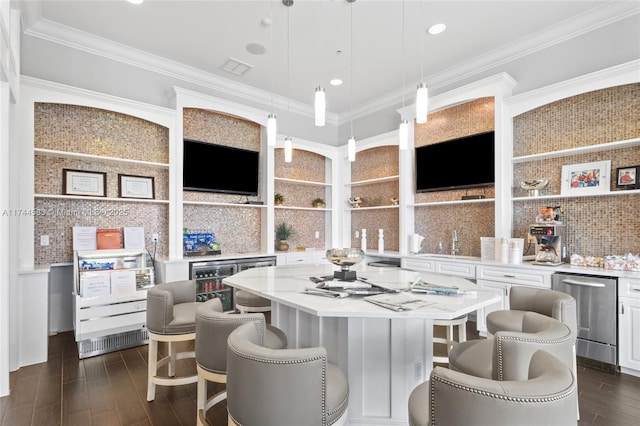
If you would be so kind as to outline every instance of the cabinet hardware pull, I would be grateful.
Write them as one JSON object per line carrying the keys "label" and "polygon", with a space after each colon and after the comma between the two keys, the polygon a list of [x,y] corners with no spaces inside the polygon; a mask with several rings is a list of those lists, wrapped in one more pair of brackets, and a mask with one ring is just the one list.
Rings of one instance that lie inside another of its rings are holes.
{"label": "cabinet hardware pull", "polygon": [[621,303],[621,315],[624,315],[624,305],[625,304]]}
{"label": "cabinet hardware pull", "polygon": [[593,287],[598,287],[600,288],[605,287],[605,283],[593,283],[574,280],[569,279],[565,279],[561,281],[565,284],[582,286]]}
{"label": "cabinet hardware pull", "polygon": [[503,274],[504,277],[509,278],[516,278],[516,275]]}

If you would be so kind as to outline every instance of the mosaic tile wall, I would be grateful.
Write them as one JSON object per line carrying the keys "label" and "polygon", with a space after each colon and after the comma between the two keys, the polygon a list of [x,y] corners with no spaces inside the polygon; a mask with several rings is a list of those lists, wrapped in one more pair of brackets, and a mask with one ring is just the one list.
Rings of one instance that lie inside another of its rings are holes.
{"label": "mosaic tile wall", "polygon": [[[640,138],[640,84],[635,83],[591,92],[548,104],[514,118],[514,156],[520,156],[631,139]],[[616,195],[573,198],[555,198],[551,200],[514,201],[513,236],[526,235],[529,226],[543,207],[552,206],[561,206],[564,212],[564,234],[568,255],[599,256],[633,253],[640,253],[640,220],[636,210],[640,203],[640,195],[617,192]],[[537,178],[548,178],[551,182],[543,194],[560,194],[562,166],[597,161],[611,160],[611,191],[620,191],[615,185],[616,167],[640,165],[640,147],[635,147],[514,164],[514,182]],[[525,196],[526,192],[518,188],[513,188],[514,196]]]}
{"label": "mosaic tile wall", "polygon": [[[327,216],[331,214],[326,210],[321,209],[313,210],[288,210],[284,208],[275,208],[275,227],[284,222],[291,225],[296,232],[289,241],[290,251],[294,251],[298,247],[325,249],[327,237],[325,231]],[[274,155],[275,176],[279,178],[293,179],[310,182],[327,182],[326,173],[327,167],[331,166],[331,160],[319,154],[304,150],[294,149],[292,155],[292,162],[288,163],[284,162],[284,150],[276,147]],[[326,204],[326,209],[331,209],[331,190],[330,186],[310,185],[301,183],[287,182],[275,180],[275,192],[284,195],[284,207],[295,207],[312,208],[312,201],[316,198],[322,198]],[[315,231],[319,232],[319,238],[315,238]]]}
{"label": "mosaic tile wall", "polygon": [[[168,129],[135,117],[95,108],[62,104],[36,103],[34,109],[34,144],[36,148],[138,160],[168,164]],[[126,226],[145,226],[147,248],[161,258],[168,253],[168,238],[162,238],[168,231],[168,204],[147,202],[101,200],[97,199],[77,200],[35,197],[35,211],[42,213],[36,216],[34,222],[34,261],[38,265],[72,261],[72,226],[95,226],[99,228],[122,228]],[[118,198],[118,173],[154,177],[155,200],[168,200],[168,170],[152,166],[35,155],[34,160],[34,193],[39,194],[62,195],[62,172],[63,168],[107,172],[107,197]],[[150,237],[153,232],[160,233],[160,243],[155,249]],[[40,246],[40,235],[50,235],[50,246]]]}
{"label": "mosaic tile wall", "polygon": [[[480,237],[494,236],[495,211],[493,202],[470,203],[415,207],[415,232],[426,237],[421,251],[435,253],[439,242],[443,243],[445,253],[451,253],[452,233],[456,229],[459,240],[458,246],[461,255],[480,256]],[[429,114],[427,123],[414,125],[416,147],[494,130],[494,101],[493,96],[472,101]],[[414,202],[419,203],[460,200],[463,195],[482,195],[492,200],[495,196],[494,187],[459,190],[442,191],[416,194]]]}
{"label": "mosaic tile wall", "polygon": [[[390,208],[388,209],[362,210],[352,209],[351,220],[351,243],[353,247],[361,247],[361,240],[355,238],[355,231],[367,230],[367,249],[378,249],[378,229],[384,229],[384,249],[388,251],[399,251],[399,208]],[[356,161],[351,164],[351,181],[355,182],[399,175],[399,161],[398,148],[394,146],[383,146],[357,152]],[[352,186],[351,193],[353,197],[358,196],[364,199],[360,207],[388,206],[392,204],[390,200],[399,196],[398,180],[393,181]],[[345,199],[346,206],[351,207]]]}

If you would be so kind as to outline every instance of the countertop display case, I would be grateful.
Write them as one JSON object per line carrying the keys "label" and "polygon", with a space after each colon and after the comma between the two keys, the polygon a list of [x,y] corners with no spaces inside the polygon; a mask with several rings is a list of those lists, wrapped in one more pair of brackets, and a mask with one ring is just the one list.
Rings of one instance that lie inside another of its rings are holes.
{"label": "countertop display case", "polygon": [[153,263],[147,251],[143,249],[113,249],[111,250],[83,250],[74,252],[74,272],[73,317],[75,338],[78,343],[79,358],[84,358],[146,343],[148,339],[146,327],[146,305],[147,289],[155,285],[155,279]]}

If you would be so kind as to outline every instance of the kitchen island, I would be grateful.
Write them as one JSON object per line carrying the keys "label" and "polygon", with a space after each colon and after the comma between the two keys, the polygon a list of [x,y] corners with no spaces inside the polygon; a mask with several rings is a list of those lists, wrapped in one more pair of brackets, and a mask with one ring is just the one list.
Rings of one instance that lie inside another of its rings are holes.
{"label": "kitchen island", "polygon": [[330,276],[337,268],[331,264],[319,265],[281,266],[249,269],[224,279],[223,283],[272,300],[272,323],[286,332],[290,348],[323,346],[327,349],[329,361],[339,366],[348,376],[350,389],[348,425],[408,425],[407,405],[408,397],[415,386],[428,379],[433,364],[433,319],[451,319],[477,310],[499,300],[499,296],[486,291],[464,278],[391,268],[378,268],[361,265],[352,268],[360,278],[389,289],[404,290],[419,277],[427,282],[447,286],[455,286],[468,293],[448,296],[417,293],[402,293],[425,301],[429,304],[418,309],[399,312],[372,304],[355,295],[340,299],[307,294],[304,288],[317,285],[308,278]]}

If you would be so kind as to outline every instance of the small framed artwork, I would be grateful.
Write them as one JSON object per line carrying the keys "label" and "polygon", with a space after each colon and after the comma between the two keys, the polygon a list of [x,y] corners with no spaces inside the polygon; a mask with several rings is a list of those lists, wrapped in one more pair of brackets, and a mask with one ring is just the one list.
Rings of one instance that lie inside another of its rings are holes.
{"label": "small framed artwork", "polygon": [[640,176],[640,165],[635,166],[629,166],[625,167],[617,168],[617,176],[616,187],[624,189],[636,189],[640,188],[640,183],[639,185],[638,179]]}
{"label": "small framed artwork", "polygon": [[93,196],[100,197],[106,197],[106,173],[80,170],[63,169],[63,195],[70,195]]}
{"label": "small framed artwork", "polygon": [[568,165],[562,166],[562,178],[561,195],[588,195],[608,193],[610,190],[610,175],[611,163],[609,159],[605,161]]}
{"label": "small framed artwork", "polygon": [[154,191],[154,177],[148,177],[131,175],[119,174],[118,176],[119,198],[126,198],[149,199],[154,199],[155,196]]}

